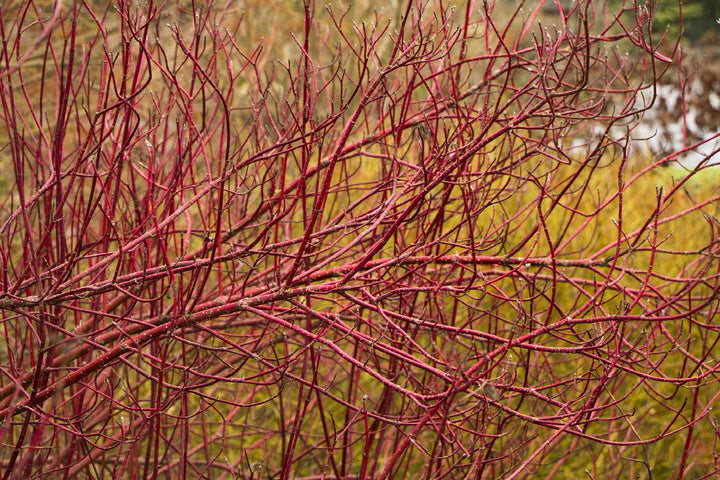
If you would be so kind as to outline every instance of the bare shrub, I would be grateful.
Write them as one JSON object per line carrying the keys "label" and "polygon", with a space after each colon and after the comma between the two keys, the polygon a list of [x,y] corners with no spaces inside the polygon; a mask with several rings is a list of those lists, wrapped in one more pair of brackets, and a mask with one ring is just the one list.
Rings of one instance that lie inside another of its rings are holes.
{"label": "bare shrub", "polygon": [[[701,477],[717,474],[717,424],[710,412],[717,397],[718,192],[708,158],[686,171],[659,169],[679,152],[650,160],[630,155],[630,140],[661,73],[673,67],[649,32],[651,10],[644,4],[575,3],[542,21],[541,5],[471,2],[452,10],[444,2],[399,4],[396,11],[350,11],[338,4],[273,4],[288,9],[285,23],[259,7],[240,8],[215,2],[66,2],[48,10],[46,1],[2,4],[0,306],[4,342],[0,347],[0,453],[4,477],[157,478],[549,478],[587,473],[589,478]],[[265,21],[274,59],[253,41]]]}

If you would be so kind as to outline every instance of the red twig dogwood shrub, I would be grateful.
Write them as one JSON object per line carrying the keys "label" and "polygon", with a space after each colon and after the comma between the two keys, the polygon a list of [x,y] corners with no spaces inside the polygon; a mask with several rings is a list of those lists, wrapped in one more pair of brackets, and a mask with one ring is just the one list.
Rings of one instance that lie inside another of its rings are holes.
{"label": "red twig dogwood shrub", "polygon": [[[336,4],[292,3],[242,11],[231,2],[29,2],[2,3],[0,259],[0,466],[3,478],[563,478],[572,475],[600,478],[703,477],[718,473],[717,426],[711,410],[718,397],[718,191],[712,181],[711,156],[688,167],[675,166],[683,151],[648,159],[634,144],[636,126],[655,98],[653,86],[662,73],[681,74],[669,41],[650,35],[652,4],[575,2],[548,16],[542,3],[474,1],[450,9],[444,2],[409,2],[363,13]],[[267,53],[255,35],[265,31]]]}

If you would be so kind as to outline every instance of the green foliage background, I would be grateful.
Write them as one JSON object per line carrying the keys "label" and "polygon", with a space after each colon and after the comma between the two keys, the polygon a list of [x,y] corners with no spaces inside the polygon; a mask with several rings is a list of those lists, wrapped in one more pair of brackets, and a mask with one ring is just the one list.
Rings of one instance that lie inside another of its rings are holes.
{"label": "green foliage background", "polygon": [[666,31],[672,39],[680,34],[680,13],[682,7],[682,37],[694,43],[705,37],[717,39],[720,32],[720,26],[717,22],[720,17],[720,3],[716,0],[684,0],[681,5],[676,0],[655,0],[654,30],[659,33]]}

